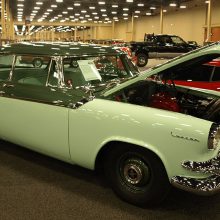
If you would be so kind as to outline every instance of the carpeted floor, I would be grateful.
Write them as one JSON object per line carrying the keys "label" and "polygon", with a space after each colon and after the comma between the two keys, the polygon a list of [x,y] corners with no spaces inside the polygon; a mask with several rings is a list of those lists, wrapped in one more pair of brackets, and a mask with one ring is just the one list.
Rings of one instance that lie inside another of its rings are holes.
{"label": "carpeted floor", "polygon": [[75,166],[70,165],[62,162],[25,149],[4,141],[0,141],[0,220],[30,220],[34,219],[38,220],[43,219],[49,220],[82,219],[159,219],[163,220],[166,219],[210,219],[220,219],[220,194],[212,197],[201,197],[193,195],[173,189],[166,201],[157,207],[153,208],[144,209],[133,206],[126,203],[117,198],[101,177],[97,176],[94,172]]}

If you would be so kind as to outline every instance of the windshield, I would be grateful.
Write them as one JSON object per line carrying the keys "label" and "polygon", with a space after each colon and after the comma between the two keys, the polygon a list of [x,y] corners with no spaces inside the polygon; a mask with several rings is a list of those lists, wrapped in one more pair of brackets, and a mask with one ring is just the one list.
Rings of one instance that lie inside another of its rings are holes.
{"label": "windshield", "polygon": [[64,81],[67,86],[75,88],[80,86],[84,86],[90,84],[94,85],[98,84],[102,84],[112,80],[119,79],[125,79],[133,76],[138,73],[133,64],[127,57],[126,55],[96,55],[98,56],[80,57],[73,57],[75,58],[69,57],[63,59],[63,65]]}
{"label": "windshield", "polygon": [[186,44],[186,42],[184,40],[177,36],[171,36],[171,40],[172,38],[173,43],[178,44]]}

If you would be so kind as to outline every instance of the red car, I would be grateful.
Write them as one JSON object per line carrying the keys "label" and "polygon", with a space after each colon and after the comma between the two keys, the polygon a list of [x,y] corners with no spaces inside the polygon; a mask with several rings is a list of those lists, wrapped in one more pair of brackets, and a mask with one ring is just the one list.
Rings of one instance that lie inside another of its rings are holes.
{"label": "red car", "polygon": [[[180,67],[180,68],[175,70],[171,73],[169,75],[171,80],[172,78],[174,83],[174,84],[193,87],[206,89],[220,91],[220,58],[211,61],[207,63],[202,64],[204,65],[193,66],[193,68],[189,67],[187,70],[187,64],[184,68]],[[168,83],[171,83],[170,79]]]}

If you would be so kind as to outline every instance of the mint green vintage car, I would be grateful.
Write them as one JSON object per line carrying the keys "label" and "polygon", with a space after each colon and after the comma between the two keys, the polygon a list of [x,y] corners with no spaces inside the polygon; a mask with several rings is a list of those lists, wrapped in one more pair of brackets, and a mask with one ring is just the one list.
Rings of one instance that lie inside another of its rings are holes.
{"label": "mint green vintage car", "polygon": [[[172,72],[180,69],[184,71],[197,68],[201,65],[220,56],[220,44],[218,43],[196,50],[166,63],[139,74],[136,68],[127,56],[122,52],[110,47],[103,47],[92,45],[68,43],[59,44],[45,43],[22,43],[3,46],[0,51],[0,138],[9,141],[55,158],[93,170],[104,171],[107,179],[118,196],[129,203],[141,206],[150,205],[160,202],[167,194],[171,185],[184,190],[203,195],[210,195],[220,190],[220,128],[218,124],[220,120],[220,93],[218,92],[180,86],[175,85],[172,81]],[[34,60],[35,57],[42,57],[43,63],[37,66],[24,60]]]}

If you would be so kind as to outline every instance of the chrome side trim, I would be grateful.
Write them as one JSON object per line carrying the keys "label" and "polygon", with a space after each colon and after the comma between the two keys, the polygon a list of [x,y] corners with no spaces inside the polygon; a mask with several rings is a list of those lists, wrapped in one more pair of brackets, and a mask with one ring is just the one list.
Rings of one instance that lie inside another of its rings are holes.
{"label": "chrome side trim", "polygon": [[199,179],[192,178],[180,176],[176,176],[171,179],[171,184],[176,187],[183,190],[191,192],[195,194],[202,195],[211,195],[216,193],[220,191],[220,176],[216,175],[214,175],[207,178]]}
{"label": "chrome side trim", "polygon": [[202,162],[188,161],[184,161],[182,164],[182,165],[185,169],[197,172],[204,173],[220,175],[220,152],[218,152],[218,155],[214,158],[211,159],[207,161]]}
{"label": "chrome side trim", "polygon": [[210,174],[210,176],[206,178],[196,178],[181,176],[174,176],[171,180],[171,184],[178,188],[201,195],[209,195],[214,194],[219,191],[220,191],[220,151],[219,151],[216,157],[213,158],[209,160],[201,162],[189,161],[184,161],[182,164],[183,167],[188,170],[199,173]]}

